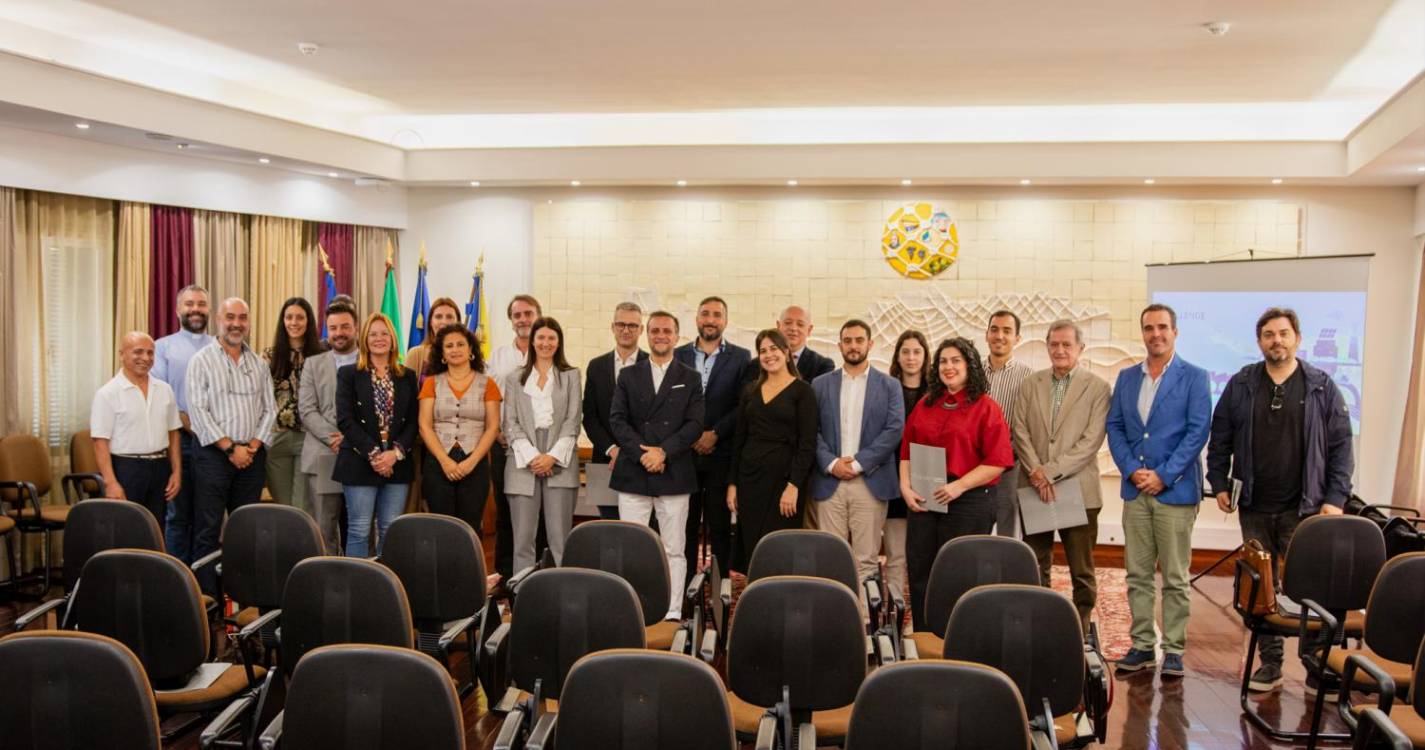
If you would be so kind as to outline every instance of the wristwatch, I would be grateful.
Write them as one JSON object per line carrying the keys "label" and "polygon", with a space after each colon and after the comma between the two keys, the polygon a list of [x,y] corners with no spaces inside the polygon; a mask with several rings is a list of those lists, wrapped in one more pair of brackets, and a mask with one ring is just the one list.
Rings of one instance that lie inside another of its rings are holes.
{"label": "wristwatch", "polygon": [[234,453],[237,446],[236,442],[230,442],[229,446],[223,450],[226,456],[230,456]]}

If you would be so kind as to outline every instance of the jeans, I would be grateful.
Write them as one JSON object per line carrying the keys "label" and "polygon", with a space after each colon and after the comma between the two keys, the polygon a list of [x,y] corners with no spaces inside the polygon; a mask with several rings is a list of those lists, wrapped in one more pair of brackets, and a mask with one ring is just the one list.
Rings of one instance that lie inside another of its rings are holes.
{"label": "jeans", "polygon": [[343,490],[347,506],[348,522],[346,555],[353,557],[370,557],[369,540],[373,513],[376,517],[379,534],[375,555],[379,556],[389,527],[404,511],[409,485],[403,483],[380,485],[344,485]]}
{"label": "jeans", "polygon": [[[259,502],[265,481],[266,447],[259,449],[246,468],[237,469],[223,451],[212,445],[198,448],[195,458],[195,472],[197,479],[193,503],[194,518],[192,555],[195,560],[219,549],[219,542],[225,514],[242,506]],[[208,565],[199,572],[199,582],[203,592],[216,595],[217,584],[214,566]]]}
{"label": "jeans", "polygon": [[[1278,513],[1256,512],[1243,508],[1240,514],[1240,524],[1244,541],[1257,540],[1271,556],[1273,565],[1273,580],[1278,592],[1280,592],[1281,571],[1280,566],[1301,519],[1298,508],[1294,507]],[[1259,652],[1263,664],[1281,665],[1283,660],[1283,637],[1272,635],[1261,635],[1258,640]]]}
{"label": "jeans", "polygon": [[180,491],[167,505],[164,523],[165,546],[169,554],[188,564],[193,561],[193,540],[194,500],[196,489],[195,461],[197,452],[200,448],[195,437],[188,430],[180,430],[180,442],[182,474]]}

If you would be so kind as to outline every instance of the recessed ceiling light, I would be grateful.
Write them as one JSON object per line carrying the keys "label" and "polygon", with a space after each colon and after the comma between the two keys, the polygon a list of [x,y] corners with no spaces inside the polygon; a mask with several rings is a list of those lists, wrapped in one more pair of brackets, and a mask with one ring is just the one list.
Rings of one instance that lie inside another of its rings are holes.
{"label": "recessed ceiling light", "polygon": [[569,184],[573,187],[579,187],[582,183],[578,180],[571,180]]}
{"label": "recessed ceiling light", "polygon": [[176,148],[181,150],[189,148],[190,144],[184,143],[176,143]]}
{"label": "recessed ceiling light", "polygon": [[1425,166],[1420,166],[1416,168],[1416,171],[1419,172],[1425,173]]}
{"label": "recessed ceiling light", "polygon": [[309,42],[299,42],[298,45],[299,52],[305,56],[312,56],[317,54],[320,50],[320,46],[317,44]]}
{"label": "recessed ceiling light", "polygon": [[469,185],[472,187],[478,187],[480,186],[480,182],[478,181],[470,181]]}
{"label": "recessed ceiling light", "polygon": [[76,122],[75,127],[82,130],[86,130],[90,128],[90,124],[86,122]]}
{"label": "recessed ceiling light", "polygon": [[329,172],[328,171],[327,176],[331,178],[335,178],[339,177],[339,173],[335,172]]}
{"label": "recessed ceiling light", "polygon": [[903,186],[911,186],[914,182],[910,179],[902,179],[899,183]]}
{"label": "recessed ceiling light", "polygon": [[788,180],[786,184],[789,186],[796,186],[798,185],[798,181],[794,179],[792,180]]}
{"label": "recessed ceiling light", "polygon": [[1155,180],[1152,178],[1147,178],[1142,182],[1146,185],[1151,185],[1155,184]]}
{"label": "recessed ceiling light", "polygon": [[688,185],[686,180],[677,180],[676,182],[676,186],[680,187],[684,187]]}
{"label": "recessed ceiling light", "polygon": [[549,199],[545,202],[548,204],[552,204],[552,199]]}
{"label": "recessed ceiling light", "polygon": [[262,164],[268,164],[270,163],[270,159],[266,157],[259,157],[258,161]]}
{"label": "recessed ceiling light", "polygon": [[1202,24],[1202,27],[1211,35],[1219,37],[1227,34],[1231,27],[1231,23],[1224,21],[1216,21]]}
{"label": "recessed ceiling light", "polygon": [[1018,183],[1022,186],[1027,186],[1032,184],[1032,181],[1029,179],[1021,179]]}
{"label": "recessed ceiling light", "polygon": [[1274,185],[1279,185],[1283,183],[1283,178],[1273,178],[1270,183]]}

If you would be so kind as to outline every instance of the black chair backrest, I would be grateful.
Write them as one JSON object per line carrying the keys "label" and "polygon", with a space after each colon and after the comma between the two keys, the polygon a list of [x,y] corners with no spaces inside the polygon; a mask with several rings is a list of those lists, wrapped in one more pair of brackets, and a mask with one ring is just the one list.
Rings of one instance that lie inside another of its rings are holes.
{"label": "black chair backrest", "polygon": [[1425,551],[1425,532],[1409,518],[1396,516],[1390,519],[1384,526],[1382,532],[1385,539],[1387,557],[1391,558],[1405,553]]}
{"label": "black chair backrest", "polygon": [[1367,646],[1383,658],[1398,662],[1410,662],[1425,637],[1425,552],[1406,554],[1389,559],[1381,569],[1374,584],[1366,610],[1366,620],[1363,636]]}
{"label": "black chair backrest", "polygon": [[299,662],[290,680],[283,719],[282,746],[318,750],[358,747],[370,750],[404,750],[408,748],[434,748],[457,750],[465,747],[461,705],[445,668],[426,654],[397,647],[364,644],[360,645],[332,645],[313,649]]}
{"label": "black chair backrest", "polygon": [[[1425,716],[1425,690],[1419,689],[1412,685],[1410,692],[1410,697],[1412,706],[1418,716]],[[1425,640],[1421,644],[1414,661],[1414,674],[1417,675],[1425,674]]]}
{"label": "black chair backrest", "polygon": [[138,503],[103,499],[94,499],[74,503],[67,517],[63,542],[65,589],[71,591],[89,559],[98,552],[111,549],[140,549],[160,552],[164,551],[163,537],[158,522],[147,508]]}
{"label": "black chair backrest", "polygon": [[1010,584],[980,586],[965,594],[952,612],[946,632],[944,658],[986,665],[1004,672],[1017,686],[1026,708],[1031,715],[1043,714],[1043,700],[1047,698],[1054,716],[1066,714],[1079,705],[1083,692],[1085,670],[1084,639],[1078,614],[1072,602],[1062,594],[1037,586]]}
{"label": "black chair backrest", "polygon": [[560,701],[555,739],[555,747],[577,747],[586,750],[622,750],[633,746],[647,750],[734,750],[736,743],[728,700],[717,674],[707,664],[686,655],[635,649],[614,649],[585,656],[574,665],[567,676]]}
{"label": "black chair backrest", "polygon": [[886,747],[898,750],[1026,750],[1031,745],[1026,712],[1015,684],[999,670],[977,664],[949,661],[911,661],[894,664],[870,673],[857,695],[846,739],[845,750],[879,750]]}
{"label": "black chair backrest", "polygon": [[1329,611],[1338,612],[1364,608],[1369,600],[1371,589],[1385,560],[1384,540],[1379,526],[1364,517],[1339,515],[1329,516],[1319,515],[1303,519],[1293,536],[1287,551],[1282,581],[1283,593],[1298,602],[1309,598]]}
{"label": "black chair backrest", "polygon": [[69,631],[26,631],[0,640],[0,746],[11,748],[110,748],[114,750],[159,750],[161,743],[158,716],[152,691],[142,667],[132,652],[119,642],[103,636]]}
{"label": "black chair backrest", "polygon": [[933,634],[943,637],[953,607],[965,593],[977,586],[1002,583],[1034,585],[1039,583],[1039,567],[1033,551],[1025,542],[1007,537],[984,535],[973,535],[956,538],[943,545],[937,554],[930,573],[926,596],[926,612]]}
{"label": "black chair backrest", "polygon": [[305,559],[294,566],[288,579],[282,601],[281,663],[288,676],[306,653],[321,646],[352,643],[412,648],[414,644],[412,619],[405,591],[394,573],[380,564],[361,558],[325,556]]}
{"label": "black chair backrest", "polygon": [[601,570],[618,576],[630,584],[639,597],[646,626],[651,626],[662,619],[668,608],[670,583],[667,560],[659,536],[647,526],[631,522],[608,520],[583,522],[571,531],[565,544],[561,566]]}
{"label": "black chair backrest", "polygon": [[236,509],[229,516],[223,530],[223,582],[225,593],[243,606],[267,609],[280,606],[287,579],[293,567],[300,561],[325,554],[321,533],[311,515],[297,508],[275,503],[254,503]]}
{"label": "black chair backrest", "polygon": [[583,656],[601,650],[617,648],[644,648],[646,644],[644,619],[637,595],[624,579],[607,572],[578,568],[551,568],[534,572],[519,586],[509,632],[509,674],[513,683],[523,690],[532,691],[536,680],[541,680],[542,697],[558,700],[568,671]]}
{"label": "black chair backrest", "polygon": [[820,577],[776,576],[750,583],[741,595],[734,611],[727,650],[728,687],[742,699],[754,705],[771,706],[782,700],[782,688],[789,687],[792,710],[830,710],[851,704],[866,674],[865,634],[856,597],[843,585]]}
{"label": "black chair backrest", "polygon": [[381,561],[396,574],[404,586],[414,620],[418,623],[442,623],[471,616],[486,604],[486,571],[482,546],[473,528],[464,520],[446,515],[421,513],[402,515],[391,524],[383,547]]}
{"label": "black chair backrest", "polygon": [[91,557],[83,569],[82,584],[75,593],[71,606],[72,619],[80,630],[111,637],[127,646],[140,661],[153,685],[160,689],[181,685],[205,660],[209,648],[210,630],[196,579],[189,568],[176,558],[164,553],[144,550],[120,549],[100,552]]}
{"label": "black chair backrest", "polygon": [[859,597],[859,581],[854,554],[845,540],[829,532],[799,529],[787,529],[773,532],[763,537],[754,550],[747,570],[747,583],[751,583],[770,576],[809,576],[829,579],[842,583]]}

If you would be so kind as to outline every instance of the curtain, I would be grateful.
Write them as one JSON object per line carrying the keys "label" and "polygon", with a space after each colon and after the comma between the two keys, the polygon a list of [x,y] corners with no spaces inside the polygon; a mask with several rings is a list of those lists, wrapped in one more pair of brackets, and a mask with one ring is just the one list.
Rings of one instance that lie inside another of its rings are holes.
{"label": "curtain", "polygon": [[251,324],[250,341],[253,348],[259,352],[271,345],[280,319],[280,307],[286,299],[296,296],[313,297],[315,282],[315,254],[303,245],[303,221],[265,216],[254,216],[251,221],[249,265],[249,303]]}
{"label": "curtain", "polygon": [[40,293],[38,243],[19,242],[22,228],[18,198],[20,192],[12,188],[0,188],[0,434],[6,435],[30,431],[34,401],[26,388],[29,378],[28,370],[34,359],[42,333],[43,320],[39,313],[42,299]]}
{"label": "curtain", "polygon": [[190,209],[164,206],[152,206],[152,251],[150,271],[149,331],[156,338],[170,334],[178,330],[176,298],[179,291],[193,282],[193,221]]}
{"label": "curtain", "polygon": [[[129,332],[149,330],[149,313],[151,249],[151,206],[145,203],[121,202],[119,208],[115,265],[116,269],[115,286],[114,335],[116,342]],[[119,366],[116,350],[113,364],[115,370]]]}
{"label": "curtain", "polygon": [[399,239],[397,230],[375,227],[357,226],[354,233],[355,237],[353,262],[354,266],[352,293],[362,317],[380,309],[384,289],[386,269],[386,256],[388,245],[393,251],[393,261],[399,265]]}
{"label": "curtain", "polygon": [[[317,241],[326,254],[328,262],[333,270],[336,282],[336,287],[339,293],[353,294],[355,228],[351,225],[322,223],[317,226]],[[323,315],[328,303],[324,269],[320,267],[320,256],[317,271],[318,281],[317,286],[318,304],[314,306],[318,316]]]}
{"label": "curtain", "polygon": [[1422,265],[1418,282],[1417,305],[1412,341],[1412,362],[1393,491],[1392,504],[1415,507],[1425,511],[1425,363],[1421,363],[1425,355],[1425,251],[1422,251]]}
{"label": "curtain", "polygon": [[214,310],[221,301],[230,297],[248,298],[251,293],[249,278],[250,267],[249,216],[222,211],[193,210],[194,282],[207,289]]}

